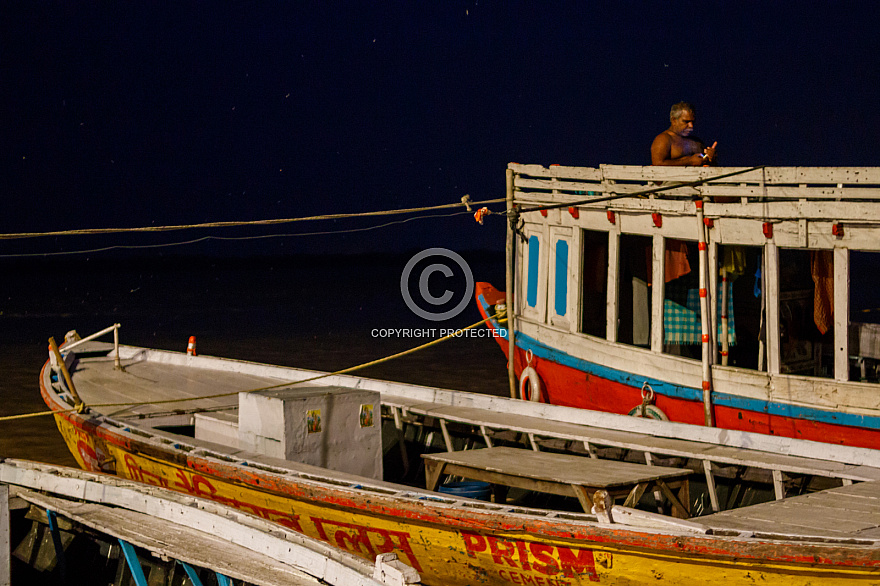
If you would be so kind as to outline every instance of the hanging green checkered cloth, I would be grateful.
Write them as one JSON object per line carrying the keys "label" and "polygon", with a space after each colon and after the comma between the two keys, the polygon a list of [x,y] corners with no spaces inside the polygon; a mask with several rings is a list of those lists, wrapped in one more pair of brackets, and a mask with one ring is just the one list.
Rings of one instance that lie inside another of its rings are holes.
{"label": "hanging green checkered cloth", "polygon": [[[666,298],[664,302],[664,342],[668,344],[680,344],[685,345],[700,344],[702,334],[699,289],[682,289],[673,284],[677,281],[672,281],[667,284]],[[728,282],[728,323],[729,345],[736,345],[734,322],[732,286]],[[719,302],[717,321],[717,334],[716,338],[719,346],[721,345],[722,332],[721,327],[721,306]],[[721,300],[721,294],[723,283],[719,282],[717,299]],[[686,305],[682,305],[674,300],[686,298]]]}

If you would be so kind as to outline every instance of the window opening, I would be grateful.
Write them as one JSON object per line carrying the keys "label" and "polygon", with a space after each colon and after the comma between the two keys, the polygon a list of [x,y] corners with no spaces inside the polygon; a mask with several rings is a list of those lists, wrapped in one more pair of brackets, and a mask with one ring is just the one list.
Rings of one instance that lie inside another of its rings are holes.
{"label": "window opening", "polygon": [[583,229],[582,280],[582,313],[581,332],[588,335],[606,338],[607,305],[608,247],[608,233]]}

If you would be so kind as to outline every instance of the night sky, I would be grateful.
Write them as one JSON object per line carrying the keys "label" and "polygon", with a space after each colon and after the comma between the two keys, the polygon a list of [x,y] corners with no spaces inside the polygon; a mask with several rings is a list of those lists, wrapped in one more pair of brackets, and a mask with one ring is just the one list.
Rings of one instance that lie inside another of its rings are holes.
{"label": "night sky", "polygon": [[[503,197],[507,162],[595,166],[601,163],[648,164],[651,139],[668,126],[669,105],[683,99],[697,104],[697,136],[717,143],[723,165],[880,166],[877,142],[880,137],[880,9],[876,3],[746,2],[644,3],[448,1],[410,2],[64,2],[6,2],[0,10],[0,116],[2,120],[2,232],[141,226],[290,217],[452,203],[466,193],[475,199]],[[399,251],[442,245],[460,250],[503,249],[503,222],[495,217],[482,228],[466,215],[438,220],[420,220],[371,232],[178,247],[178,253],[242,254],[341,253]],[[385,221],[372,219],[164,235],[0,241],[0,253],[85,249],[103,242],[134,244],[180,241],[207,234],[238,236],[368,227]]]}

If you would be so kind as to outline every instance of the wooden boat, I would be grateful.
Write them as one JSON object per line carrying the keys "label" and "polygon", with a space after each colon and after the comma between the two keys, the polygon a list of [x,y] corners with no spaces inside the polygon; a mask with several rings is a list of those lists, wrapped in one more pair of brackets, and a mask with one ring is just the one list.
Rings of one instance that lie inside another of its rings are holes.
{"label": "wooden boat", "polygon": [[[549,403],[622,414],[643,414],[678,422],[880,449],[880,398],[877,367],[880,362],[880,326],[878,322],[880,219],[880,168],[684,168],[605,165],[595,168],[509,164],[508,173],[508,206],[517,208],[517,247],[510,255],[509,297],[486,282],[477,285],[476,298],[485,318],[499,302],[512,308],[515,347],[511,387],[513,393]],[[493,320],[502,349],[508,353],[507,324]]]}
{"label": "wooden boat", "polygon": [[[426,585],[529,584],[533,585],[679,583],[721,579],[727,584],[860,584],[880,580],[880,452],[763,435],[684,425],[454,391],[96,342],[89,339],[67,343],[64,357],[52,353],[41,374],[41,390],[74,457],[83,468],[171,489],[240,509],[372,561],[379,553],[392,553],[417,571]],[[409,467],[412,480],[420,445],[435,453],[434,441],[442,437],[442,449],[454,455],[467,445],[519,447],[520,453],[538,452],[552,464],[533,471],[536,478],[557,479],[555,462],[570,463],[572,458],[617,466],[624,452],[643,477],[652,470],[699,470],[708,486],[700,495],[679,491],[684,507],[695,513],[706,494],[715,514],[686,521],[635,507],[663,507],[664,499],[633,487],[628,507],[610,503],[600,489],[590,495],[597,508],[580,512],[577,485],[562,510],[529,507],[522,501],[483,502],[389,482],[394,461]],[[745,473],[764,474],[777,501],[725,511]],[[375,431],[386,439],[379,462],[359,475],[345,469],[373,457],[368,454],[335,463],[336,471],[310,462],[311,457],[329,458],[361,449]],[[281,436],[253,429],[281,413],[293,413]],[[249,403],[255,396],[286,401],[281,409],[256,415]],[[294,401],[334,396],[333,408],[287,410]],[[343,419],[339,436],[325,436],[351,396],[358,416]],[[279,443],[311,447],[301,454],[303,462],[276,456]],[[814,483],[817,478],[834,489],[786,498]],[[848,510],[858,501],[857,520]]]}
{"label": "wooden boat", "polygon": [[[333,584],[344,586],[381,586],[419,583],[414,570],[386,557],[373,564],[326,544],[214,502],[115,477],[51,465],[7,459],[0,462],[0,584],[48,583],[71,584],[148,584],[203,583],[210,573],[220,585],[247,584],[266,586]],[[13,553],[18,565],[10,572]]]}

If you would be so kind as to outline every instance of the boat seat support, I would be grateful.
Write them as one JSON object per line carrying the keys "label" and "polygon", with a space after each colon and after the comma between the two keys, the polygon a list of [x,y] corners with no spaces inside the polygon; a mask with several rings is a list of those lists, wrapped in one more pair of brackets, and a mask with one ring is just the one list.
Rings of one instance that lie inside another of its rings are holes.
{"label": "boat seat support", "polygon": [[711,460],[703,460],[702,463],[707,483],[707,486],[711,505],[713,512],[720,512],[720,507]]}
{"label": "boat seat support", "polygon": [[148,584],[141,565],[139,561],[134,547],[126,541],[120,538],[118,540],[122,549],[125,558],[135,582],[136,586],[148,586]]}
{"label": "boat seat support", "polygon": [[774,469],[772,473],[775,495],[776,500],[781,500],[785,498],[785,487],[783,481],[783,476],[781,471]]}
{"label": "boat seat support", "polygon": [[11,586],[11,545],[10,512],[10,498],[8,485],[0,485],[0,586]]}
{"label": "boat seat support", "polygon": [[67,584],[66,562],[64,552],[64,548],[59,529],[55,512],[46,508],[47,517],[51,535],[61,576],[62,583]]}
{"label": "boat seat support", "polygon": [[198,574],[194,568],[190,565],[181,561],[177,560],[178,562],[183,568],[188,577],[194,586],[204,586]]}

